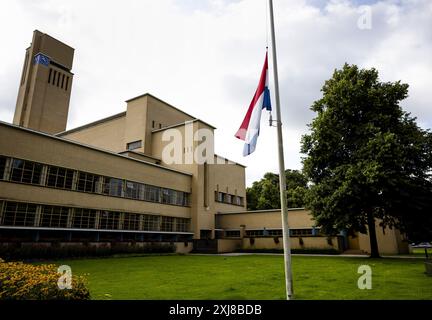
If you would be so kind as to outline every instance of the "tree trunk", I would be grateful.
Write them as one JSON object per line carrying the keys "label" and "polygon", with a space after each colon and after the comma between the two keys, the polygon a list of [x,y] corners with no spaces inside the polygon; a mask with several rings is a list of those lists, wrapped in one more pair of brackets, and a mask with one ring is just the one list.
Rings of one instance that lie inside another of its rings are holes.
{"label": "tree trunk", "polygon": [[368,230],[370,241],[371,253],[370,257],[373,258],[378,258],[380,257],[379,252],[377,240],[375,225],[375,219],[372,212],[368,212],[367,216],[368,226]]}

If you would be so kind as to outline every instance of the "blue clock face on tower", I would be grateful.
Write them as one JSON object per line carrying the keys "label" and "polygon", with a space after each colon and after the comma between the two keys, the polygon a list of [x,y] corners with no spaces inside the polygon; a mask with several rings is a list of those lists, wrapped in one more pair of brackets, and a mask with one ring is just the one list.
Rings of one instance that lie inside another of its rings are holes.
{"label": "blue clock face on tower", "polygon": [[50,63],[50,58],[40,53],[38,53],[37,55],[36,53],[34,60],[34,64],[40,64],[46,66],[48,66]]}

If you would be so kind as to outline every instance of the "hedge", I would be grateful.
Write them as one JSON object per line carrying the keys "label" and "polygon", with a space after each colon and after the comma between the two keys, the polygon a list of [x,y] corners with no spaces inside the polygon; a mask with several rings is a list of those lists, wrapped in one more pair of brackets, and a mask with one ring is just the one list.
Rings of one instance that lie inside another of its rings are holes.
{"label": "hedge", "polygon": [[155,242],[143,246],[116,244],[109,246],[79,245],[69,245],[65,246],[53,245],[48,246],[36,245],[31,245],[21,246],[18,244],[15,246],[0,246],[0,257],[8,261],[13,260],[47,259],[77,258],[84,257],[102,257],[111,256],[116,254],[139,253],[174,253],[176,249],[175,244],[163,244]]}
{"label": "hedge", "polygon": [[0,300],[86,300],[90,299],[90,293],[86,286],[86,279],[82,276],[78,276],[72,275],[71,288],[61,290],[58,286],[58,282],[61,274],[57,272],[57,266],[52,264],[38,265],[27,264],[20,262],[6,262],[0,258]]}
{"label": "hedge", "polygon": [[[327,249],[311,248],[309,249],[291,249],[291,253],[294,254],[322,254],[337,255],[341,252],[335,249]],[[284,253],[283,249],[238,249],[240,250],[236,250],[236,252],[247,253]]]}

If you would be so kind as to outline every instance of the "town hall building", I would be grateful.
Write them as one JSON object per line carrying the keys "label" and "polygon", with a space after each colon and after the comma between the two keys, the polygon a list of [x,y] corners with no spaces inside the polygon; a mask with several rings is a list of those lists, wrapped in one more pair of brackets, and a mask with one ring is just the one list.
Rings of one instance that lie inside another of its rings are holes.
{"label": "town hall building", "polygon": [[[164,137],[171,129],[185,136],[189,129],[193,134],[201,130],[212,133],[216,128],[150,94],[144,94],[127,100],[125,111],[70,130],[66,130],[70,99],[74,76],[72,72],[74,49],[48,35],[35,30],[30,47],[26,49],[15,112],[12,124],[0,121],[0,246],[15,243],[36,245],[53,243],[68,244],[107,244],[119,242],[127,244],[158,242],[175,244],[177,252],[187,253],[193,250],[204,252],[229,252],[239,250],[282,249],[281,210],[246,211],[245,166],[212,153],[215,161],[183,163],[168,163],[162,154],[169,143]],[[363,253],[370,252],[368,235],[349,236],[343,233],[330,236],[321,234],[308,210],[301,208],[288,211],[292,247],[299,249],[331,249]],[[394,254],[407,252],[408,246],[399,230],[382,229],[377,226],[379,248],[382,253]],[[193,140],[189,146],[179,148],[185,157],[200,147],[200,141]]]}

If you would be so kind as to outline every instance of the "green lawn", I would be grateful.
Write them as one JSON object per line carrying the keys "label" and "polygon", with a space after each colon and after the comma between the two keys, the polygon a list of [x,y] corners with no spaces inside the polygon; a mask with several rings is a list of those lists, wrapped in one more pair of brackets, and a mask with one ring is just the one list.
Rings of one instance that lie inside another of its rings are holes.
{"label": "green lawn", "polygon": [[[70,265],[74,274],[88,274],[89,285],[93,299],[284,299],[283,257],[266,255],[224,256],[166,255],[168,256],[152,256],[59,261],[55,263]],[[425,275],[425,268],[422,259],[383,259],[293,256],[293,264],[295,299],[432,299],[432,278]],[[357,289],[358,267],[363,264],[368,264],[372,269],[372,290]]]}

